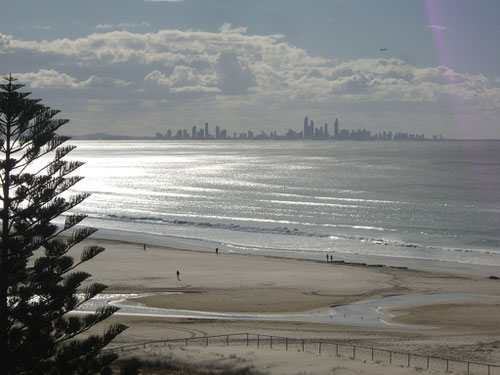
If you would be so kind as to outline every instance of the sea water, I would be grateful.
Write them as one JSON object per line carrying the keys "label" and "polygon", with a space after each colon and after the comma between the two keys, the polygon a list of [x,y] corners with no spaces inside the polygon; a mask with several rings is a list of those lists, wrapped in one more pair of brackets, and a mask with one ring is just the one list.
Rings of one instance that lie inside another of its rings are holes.
{"label": "sea water", "polygon": [[500,266],[500,141],[391,142],[387,141],[229,141],[70,141],[78,147],[70,155],[70,159],[86,162],[77,172],[86,178],[72,189],[72,193],[89,192],[93,194],[74,209],[90,216],[84,223],[105,230],[115,230],[127,234],[141,233],[165,239],[165,244],[172,238],[210,241],[232,251],[261,252],[281,254],[332,254],[335,258],[351,254],[412,259],[439,260],[471,264]]}

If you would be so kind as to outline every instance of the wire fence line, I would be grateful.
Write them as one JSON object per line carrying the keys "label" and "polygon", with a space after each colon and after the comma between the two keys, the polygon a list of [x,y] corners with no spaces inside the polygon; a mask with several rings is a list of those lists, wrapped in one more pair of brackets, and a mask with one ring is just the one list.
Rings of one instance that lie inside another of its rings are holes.
{"label": "wire fence line", "polygon": [[374,348],[310,339],[301,339],[261,334],[245,333],[230,334],[150,341],[137,344],[113,347],[105,350],[116,352],[126,352],[150,347],[167,346],[171,347],[180,346],[244,346],[277,350],[315,353],[319,355],[325,355],[369,361],[382,364],[386,364],[423,369],[451,372],[459,374],[490,375],[500,375],[500,365],[461,360],[450,359],[437,356],[428,356],[384,349]]}

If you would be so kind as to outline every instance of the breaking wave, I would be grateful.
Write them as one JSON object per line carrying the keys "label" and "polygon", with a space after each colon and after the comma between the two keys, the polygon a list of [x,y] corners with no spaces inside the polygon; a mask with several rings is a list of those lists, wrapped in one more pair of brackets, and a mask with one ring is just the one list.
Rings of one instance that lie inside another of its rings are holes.
{"label": "breaking wave", "polygon": [[[487,249],[471,249],[425,245],[416,243],[411,243],[390,239],[338,232],[332,233],[323,233],[285,226],[280,225],[267,227],[237,224],[235,223],[216,223],[204,221],[196,221],[173,219],[157,218],[136,216],[138,217],[111,214],[98,217],[92,217],[95,219],[134,223],[161,225],[184,227],[206,228],[220,230],[225,230],[250,233],[275,234],[291,236],[310,237],[329,239],[333,241],[340,240],[352,240],[382,246],[392,246],[428,250],[436,250],[467,253],[498,254],[498,251]],[[327,224],[323,225],[315,225],[318,227],[327,226],[342,229],[360,229],[368,231],[381,232],[394,232],[394,229],[366,226],[339,224]],[[299,223],[283,221],[288,224],[299,224]]]}

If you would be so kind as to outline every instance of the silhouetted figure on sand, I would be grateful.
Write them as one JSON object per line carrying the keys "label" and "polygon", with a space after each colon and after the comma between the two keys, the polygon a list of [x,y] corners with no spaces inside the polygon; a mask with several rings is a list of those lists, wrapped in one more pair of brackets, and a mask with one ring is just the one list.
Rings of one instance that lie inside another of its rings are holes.
{"label": "silhouetted figure on sand", "polygon": [[180,273],[178,269],[177,272],[176,271],[178,281],[180,281]]}
{"label": "silhouetted figure on sand", "polygon": [[219,249],[217,247],[215,250],[216,255],[218,255],[218,253]]}

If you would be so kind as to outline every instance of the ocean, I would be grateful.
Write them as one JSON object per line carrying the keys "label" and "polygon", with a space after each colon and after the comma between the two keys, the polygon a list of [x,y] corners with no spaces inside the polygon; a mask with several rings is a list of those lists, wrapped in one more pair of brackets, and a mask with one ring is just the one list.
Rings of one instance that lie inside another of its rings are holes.
{"label": "ocean", "polygon": [[443,142],[337,141],[70,141],[76,148],[68,159],[86,162],[76,173],[86,178],[73,188],[72,192],[91,192],[91,196],[74,210],[88,215],[85,224],[107,231],[115,231],[133,236],[138,234],[149,235],[168,243],[169,239],[196,240],[228,251],[297,256],[307,255],[324,259],[326,254],[332,254],[335,259],[355,255],[445,261],[469,264],[500,266],[500,141],[447,141]]}

